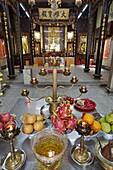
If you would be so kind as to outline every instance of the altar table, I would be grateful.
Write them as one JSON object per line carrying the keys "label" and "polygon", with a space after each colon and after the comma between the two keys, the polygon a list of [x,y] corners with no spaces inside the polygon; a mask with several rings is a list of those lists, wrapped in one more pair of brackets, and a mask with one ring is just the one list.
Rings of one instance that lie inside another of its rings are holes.
{"label": "altar table", "polygon": [[[73,132],[68,135],[68,144],[67,149],[63,158],[61,166],[58,170],[96,170],[103,170],[103,169],[97,161],[95,157],[95,159],[94,163],[88,167],[83,167],[78,165],[71,159],[70,155],[70,151],[76,139],[76,143],[80,143],[80,139],[78,135],[77,137],[77,132]],[[30,146],[30,140],[27,135],[20,132],[20,134],[15,138],[14,143],[15,148],[20,148],[24,150],[26,154],[26,162],[22,168],[20,169],[23,170],[41,170],[37,167],[36,163],[36,159],[35,156],[34,156]],[[21,99],[19,99],[15,106],[14,106],[10,112],[12,113],[10,114],[16,114],[17,122],[22,122],[20,121],[19,121],[21,117],[24,113],[39,113],[42,106],[46,104],[46,103],[43,99],[37,102],[26,103],[25,100],[25,98]],[[7,153],[9,152],[9,142],[2,139],[0,141],[0,159]],[[87,144],[90,149],[94,152],[94,146],[97,141],[95,138],[91,138],[91,140],[85,140],[85,144]],[[74,113],[75,114],[81,114],[80,111],[75,110]],[[97,112],[95,109],[93,112]],[[0,170],[2,169],[0,166]]]}

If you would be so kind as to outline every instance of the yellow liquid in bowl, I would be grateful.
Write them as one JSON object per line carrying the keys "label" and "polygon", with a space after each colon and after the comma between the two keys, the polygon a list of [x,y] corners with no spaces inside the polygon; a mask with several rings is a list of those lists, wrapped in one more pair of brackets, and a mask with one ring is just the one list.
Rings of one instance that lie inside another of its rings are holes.
{"label": "yellow liquid in bowl", "polygon": [[64,147],[63,141],[62,143],[59,139],[55,138],[57,137],[52,136],[52,137],[45,138],[41,138],[37,144],[35,144],[35,149],[36,153],[42,156],[48,157],[52,157],[59,154],[63,151]]}
{"label": "yellow liquid in bowl", "polygon": [[[63,152],[62,152],[65,148],[64,143],[61,141],[55,136],[51,136],[51,137],[42,138],[38,141],[39,142],[35,144],[34,148],[37,154],[40,155],[40,156],[39,160],[37,156],[37,165],[39,169],[40,167],[40,170],[57,170],[57,167],[58,169],[61,163],[62,158],[64,154],[64,152]],[[50,161],[49,162],[44,160],[43,159],[43,158],[41,160],[41,156],[44,157],[46,157],[46,159],[49,159],[50,157]],[[58,156],[56,160],[56,158],[54,159],[55,156]],[[60,154],[61,152],[63,153],[61,154]],[[59,157],[59,153],[60,155]]]}

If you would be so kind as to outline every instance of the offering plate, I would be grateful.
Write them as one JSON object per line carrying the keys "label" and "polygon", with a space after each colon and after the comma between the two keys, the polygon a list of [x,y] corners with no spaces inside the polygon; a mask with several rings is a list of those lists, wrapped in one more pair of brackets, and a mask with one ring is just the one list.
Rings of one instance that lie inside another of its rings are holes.
{"label": "offering plate", "polygon": [[107,133],[101,130],[100,132],[103,137],[108,140],[113,140],[113,132]]}
{"label": "offering plate", "polygon": [[70,152],[70,155],[73,161],[80,166],[84,167],[89,166],[93,163],[94,159],[94,154],[90,151],[86,145],[85,144],[85,148],[87,151],[88,155],[88,159],[86,163],[79,163],[75,158],[74,153],[76,149],[80,147],[80,144],[75,144],[72,148]]}
{"label": "offering plate", "polygon": [[[15,149],[15,154],[16,152],[18,156],[18,152],[20,156],[21,154],[21,162],[17,168],[15,168],[15,170],[17,170],[21,169],[24,164],[26,160],[26,152],[25,154],[24,150],[20,149],[22,150],[18,149]],[[9,170],[6,166],[6,162],[9,158],[11,156],[11,152],[10,152],[4,156],[1,161],[1,166],[3,170]],[[14,169],[10,169],[13,170],[14,170]]]}

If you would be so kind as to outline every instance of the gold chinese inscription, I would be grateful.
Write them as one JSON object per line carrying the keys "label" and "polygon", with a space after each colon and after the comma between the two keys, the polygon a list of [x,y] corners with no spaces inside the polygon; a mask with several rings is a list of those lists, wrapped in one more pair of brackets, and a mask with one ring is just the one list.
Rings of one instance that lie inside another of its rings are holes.
{"label": "gold chinese inscription", "polygon": [[53,10],[50,8],[40,8],[38,9],[39,11],[39,18],[43,20],[49,20],[53,19],[64,20],[68,20],[69,18],[69,9],[62,9],[64,8],[61,9]]}

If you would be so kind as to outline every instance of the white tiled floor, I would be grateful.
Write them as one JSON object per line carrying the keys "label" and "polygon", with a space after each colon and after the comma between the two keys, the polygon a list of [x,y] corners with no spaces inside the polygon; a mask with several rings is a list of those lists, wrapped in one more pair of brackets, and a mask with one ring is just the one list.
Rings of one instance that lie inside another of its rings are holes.
{"label": "white tiled floor", "polygon": [[[88,98],[95,101],[97,105],[96,107],[97,111],[101,114],[105,114],[109,112],[113,109],[113,93],[108,93],[105,88],[106,86],[109,74],[109,71],[107,70],[102,70],[102,76],[100,80],[94,79],[93,75],[95,71],[95,68],[90,68],[90,69],[89,73],[85,73],[83,69],[84,69],[84,65],[80,65],[82,66],[77,66],[71,67],[72,74],[68,77],[64,78],[62,78],[62,76],[59,72],[58,76],[59,78],[58,83],[65,84],[69,85],[70,79],[73,75],[76,75],[77,76],[79,80],[77,84],[70,90],[62,89],[58,89],[58,94],[61,95],[68,95],[74,98],[76,98],[79,94],[79,90],[80,86],[85,84],[87,86],[88,92],[81,97]],[[3,74],[4,74],[3,79],[4,79],[4,83],[7,83],[9,86],[10,87],[6,89],[4,96],[0,97],[0,101],[2,102],[0,105],[0,112],[9,111],[11,110],[14,105],[15,105],[19,98],[23,98],[21,95],[21,90],[26,87],[30,92],[30,96],[34,98],[36,97],[39,98],[46,95],[46,96],[51,95],[52,95],[52,89],[47,89],[43,91],[37,90],[33,87],[30,85],[25,85],[23,79],[23,73],[21,73],[17,70],[16,69],[15,73],[17,76],[15,80],[9,80],[7,76],[8,75],[8,71],[6,70],[2,70]],[[42,83],[44,84],[42,85],[52,84],[52,80],[51,79],[47,79],[41,78],[38,76],[38,72],[40,68],[36,69],[33,69],[33,76],[35,76],[39,78],[40,85]]]}

